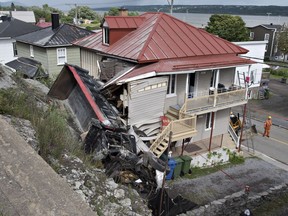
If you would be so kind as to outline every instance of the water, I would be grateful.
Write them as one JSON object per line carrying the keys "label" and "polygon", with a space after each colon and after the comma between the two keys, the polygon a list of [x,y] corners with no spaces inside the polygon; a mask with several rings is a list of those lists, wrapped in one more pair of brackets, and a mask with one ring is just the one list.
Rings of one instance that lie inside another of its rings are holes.
{"label": "water", "polygon": [[[239,15],[243,20],[246,24],[247,27],[253,27],[262,24],[270,24],[270,23],[282,25],[285,23],[288,24],[288,17],[286,16],[265,16],[245,15]],[[209,19],[212,14],[208,14],[188,13],[174,13],[173,16],[190,24],[196,27],[204,27],[208,24]]]}
{"label": "water", "polygon": [[[270,23],[282,25],[285,23],[288,24],[288,17],[286,16],[265,16],[245,15],[239,15],[243,20],[246,24],[247,27],[253,27],[262,24],[270,24]],[[212,14],[189,13],[174,13],[173,16],[196,27],[202,27],[202,28],[206,26],[209,20],[209,19]],[[105,11],[95,11],[98,13],[103,15]],[[139,12],[140,15],[144,12]]]}

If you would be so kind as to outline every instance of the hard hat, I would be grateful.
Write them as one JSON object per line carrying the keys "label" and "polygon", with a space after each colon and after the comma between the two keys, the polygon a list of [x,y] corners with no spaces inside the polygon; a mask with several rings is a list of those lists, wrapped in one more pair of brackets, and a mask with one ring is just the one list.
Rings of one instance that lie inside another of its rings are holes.
{"label": "hard hat", "polygon": [[273,117],[269,116],[268,115],[268,119],[271,119]]}
{"label": "hard hat", "polygon": [[232,113],[234,112],[230,112],[230,115],[234,114]]}

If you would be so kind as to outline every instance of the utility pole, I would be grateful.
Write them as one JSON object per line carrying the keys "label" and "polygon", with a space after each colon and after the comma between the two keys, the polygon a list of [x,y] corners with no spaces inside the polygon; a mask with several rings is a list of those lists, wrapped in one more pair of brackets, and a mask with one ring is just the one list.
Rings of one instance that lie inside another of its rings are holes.
{"label": "utility pole", "polygon": [[78,25],[78,6],[75,2],[75,4],[64,4],[67,5],[71,6],[71,5],[75,6],[75,11],[74,24],[77,25]]}
{"label": "utility pole", "polygon": [[170,6],[170,13],[172,16],[173,12],[173,8],[174,0],[167,0],[167,1]]}

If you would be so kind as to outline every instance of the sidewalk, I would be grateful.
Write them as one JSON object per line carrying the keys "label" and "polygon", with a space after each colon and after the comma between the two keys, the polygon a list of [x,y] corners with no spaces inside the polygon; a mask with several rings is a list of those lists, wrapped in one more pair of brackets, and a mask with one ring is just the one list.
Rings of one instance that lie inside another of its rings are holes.
{"label": "sidewalk", "polygon": [[7,122],[0,116],[0,124],[1,128],[0,133],[0,209],[0,215],[25,215],[29,216],[50,215],[63,215],[76,216],[83,215],[88,216],[97,215],[97,213],[91,210],[87,203],[85,203],[77,193],[73,191],[65,181],[65,180],[58,176],[56,172],[29,146]]}

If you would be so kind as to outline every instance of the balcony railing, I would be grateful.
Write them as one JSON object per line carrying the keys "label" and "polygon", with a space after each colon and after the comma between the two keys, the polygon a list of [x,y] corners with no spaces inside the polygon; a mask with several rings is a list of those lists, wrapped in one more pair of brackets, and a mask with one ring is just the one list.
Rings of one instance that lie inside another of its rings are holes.
{"label": "balcony railing", "polygon": [[239,104],[239,103],[243,103],[247,102],[246,97],[246,89],[240,87],[234,86],[233,88],[227,89],[217,89],[208,91],[198,92],[197,91],[197,96],[193,94],[188,94],[188,98],[185,98],[185,102],[180,110],[180,115],[185,113],[195,113],[219,107],[232,107]]}

